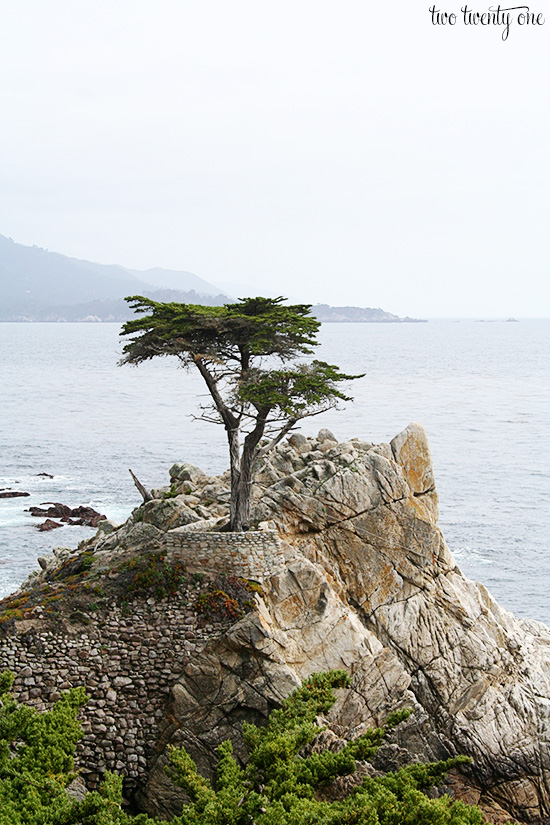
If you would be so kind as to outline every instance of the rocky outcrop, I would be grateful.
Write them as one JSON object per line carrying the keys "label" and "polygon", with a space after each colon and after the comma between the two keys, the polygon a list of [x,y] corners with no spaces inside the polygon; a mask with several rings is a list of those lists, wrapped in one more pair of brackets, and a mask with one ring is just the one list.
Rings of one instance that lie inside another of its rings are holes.
{"label": "rocky outcrop", "polygon": [[[352,675],[352,689],[343,693],[330,715],[329,722],[337,736],[352,737],[381,722],[389,711],[404,706],[414,707],[414,715],[379,752],[379,761],[392,768],[411,759],[437,759],[464,752],[474,758],[474,770],[452,780],[455,791],[480,804],[493,822],[505,822],[510,816],[533,821],[549,812],[550,631],[539,623],[519,621],[497,604],[482,585],[467,580],[456,565],[437,526],[437,496],[428,442],[423,428],[413,424],[386,446],[357,441],[339,444],[328,437],[307,444],[299,438],[279,449],[261,471],[255,519],[275,521],[288,558],[285,572],[269,580],[264,603],[191,662],[172,691],[168,724],[160,739],[184,744],[207,774],[212,768],[214,744],[228,737],[240,753],[239,719],[265,717],[272,706],[312,671],[345,666]],[[168,814],[175,800],[165,803],[164,754],[151,772],[141,800],[151,812]]]}
{"label": "rocky outcrop", "polygon": [[328,322],[369,323],[416,323],[427,322],[422,319],[411,318],[407,316],[403,318],[378,308],[347,306],[341,306],[335,307],[321,304],[313,307],[312,314],[320,321],[324,323]]}
{"label": "rocky outcrop", "polygon": [[50,531],[54,529],[64,526],[60,523],[56,522],[51,519],[46,519],[42,524],[38,525],[39,531],[44,532]]}
{"label": "rocky outcrop", "polygon": [[48,517],[47,521],[42,524],[39,529],[44,530],[49,530],[63,525],[51,522],[51,518],[56,518],[61,520],[65,524],[82,526],[97,527],[100,521],[107,517],[99,513],[92,508],[87,506],[81,506],[74,508],[68,506],[60,503],[52,503],[47,509],[35,506],[30,507],[28,511],[33,517]]}
{"label": "rocky outcrop", "polygon": [[[245,616],[217,625],[216,633],[194,635],[192,656],[170,659],[168,689],[147,728],[147,742],[136,739],[136,752],[143,758],[133,782],[141,808],[167,819],[176,812],[183,798],[163,772],[169,744],[184,744],[205,774],[210,774],[216,761],[215,748],[222,739],[231,738],[236,755],[245,758],[240,730],[243,718],[260,724],[288,693],[313,671],[345,667],[352,676],[351,690],[341,692],[326,721],[334,738],[350,738],[383,721],[388,712],[407,705],[415,711],[379,751],[374,768],[392,769],[411,760],[433,760],[465,752],[473,758],[473,767],[450,776],[449,787],[455,795],[480,804],[490,822],[503,823],[512,817],[535,823],[550,814],[550,631],[540,623],[518,620],[498,605],[482,585],[467,580],[456,565],[437,525],[437,495],[427,438],[420,425],[411,425],[388,445],[355,440],[341,444],[326,430],[316,440],[295,435],[273,452],[259,470],[253,520],[276,526],[286,565],[273,576],[266,575]],[[184,557],[186,534],[220,527],[227,512],[228,478],[210,479],[191,465],[179,464],[171,468],[171,486],[155,493],[155,500],[137,509],[130,520],[118,530],[103,530],[81,547],[80,561],[64,551],[44,560],[44,571],[35,577],[36,588],[79,569],[84,554],[93,581],[120,582],[142,554],[167,553],[174,528]],[[169,614],[169,601],[147,600],[159,630],[175,620]],[[103,672],[114,676],[108,648],[97,645],[96,680],[100,686]],[[140,641],[140,678],[147,684],[147,662],[155,662],[155,640],[149,651],[145,634]],[[109,740],[117,742],[123,722],[113,706]],[[108,590],[110,631],[122,595]],[[135,604],[125,602],[124,627],[130,628]],[[49,690],[58,690],[54,665],[48,665]],[[188,605],[182,621],[198,621]],[[17,645],[8,643],[13,661],[17,661]],[[70,683],[71,669],[65,666],[62,679]],[[171,630],[174,646],[181,630]],[[90,758],[102,764],[96,748]],[[47,633],[63,633],[58,624]],[[41,612],[32,621],[44,621]]]}

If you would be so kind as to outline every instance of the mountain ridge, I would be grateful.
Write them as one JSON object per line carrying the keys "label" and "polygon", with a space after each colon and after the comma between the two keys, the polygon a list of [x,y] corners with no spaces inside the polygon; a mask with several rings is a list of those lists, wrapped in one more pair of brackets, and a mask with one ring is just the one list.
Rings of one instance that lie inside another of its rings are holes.
{"label": "mountain ridge", "polygon": [[[0,321],[39,321],[88,320],[86,316],[96,316],[91,320],[125,320],[133,314],[128,308],[126,312],[121,311],[121,301],[126,295],[135,294],[155,295],[159,290],[158,277],[159,269],[153,269],[140,273],[117,264],[102,264],[71,257],[36,246],[24,246],[0,234]],[[173,284],[179,277],[181,285],[177,297],[170,300],[182,300],[179,293],[187,298],[191,292],[202,299],[219,298],[220,289],[191,273],[173,271],[170,279]],[[151,274],[151,280],[137,276]]]}
{"label": "mountain ridge", "polygon": [[[68,256],[36,246],[24,246],[0,234],[0,322],[125,322],[135,315],[124,300],[125,296],[140,294],[155,300],[218,305],[236,300],[222,289],[191,272],[154,267],[146,270],[129,269],[118,264],[102,264]],[[371,323],[400,323],[418,321],[408,317],[403,318],[379,308],[361,307],[332,307],[325,304],[318,304],[312,307],[312,313],[322,322]]]}

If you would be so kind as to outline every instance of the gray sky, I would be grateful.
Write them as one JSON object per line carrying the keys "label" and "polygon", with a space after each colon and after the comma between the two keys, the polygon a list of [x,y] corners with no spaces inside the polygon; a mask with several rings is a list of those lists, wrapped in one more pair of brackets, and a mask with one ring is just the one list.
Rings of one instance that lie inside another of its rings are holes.
{"label": "gray sky", "polygon": [[[190,270],[208,280],[250,283],[312,302],[377,306],[402,314],[422,316],[550,316],[548,247],[550,171],[550,2],[542,0],[530,8],[545,15],[544,27],[512,25],[507,42],[501,41],[502,26],[432,27],[428,0],[399,0],[389,3],[348,0],[202,0],[5,0],[0,9],[0,234],[78,257],[143,269],[154,266]],[[462,2],[443,2],[439,8],[459,13]],[[469,8],[486,13],[489,4],[472,2]]]}

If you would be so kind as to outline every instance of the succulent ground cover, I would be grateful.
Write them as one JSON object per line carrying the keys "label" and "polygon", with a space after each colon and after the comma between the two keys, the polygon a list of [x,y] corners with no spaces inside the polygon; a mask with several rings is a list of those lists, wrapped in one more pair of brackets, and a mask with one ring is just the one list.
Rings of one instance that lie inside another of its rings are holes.
{"label": "succulent ground cover", "polygon": [[59,567],[47,573],[41,583],[0,600],[0,631],[6,631],[14,622],[36,618],[58,624],[65,619],[73,624],[88,624],[90,612],[98,616],[113,602],[127,606],[131,602],[153,598],[157,600],[168,599],[182,594],[188,598],[189,605],[200,618],[202,624],[211,620],[233,623],[254,607],[254,594],[263,592],[259,584],[228,573],[223,575],[187,574],[184,563],[177,559],[167,560],[165,551],[149,551],[136,553],[103,569],[94,569],[94,556],[88,548],[64,561]]}

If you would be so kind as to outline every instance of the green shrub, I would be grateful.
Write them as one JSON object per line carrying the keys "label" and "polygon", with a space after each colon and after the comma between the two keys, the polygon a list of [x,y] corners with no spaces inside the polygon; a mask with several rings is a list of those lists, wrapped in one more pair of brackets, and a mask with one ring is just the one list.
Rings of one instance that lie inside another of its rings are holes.
{"label": "green shrub", "polygon": [[166,562],[166,551],[158,553],[149,552],[142,556],[134,558],[120,566],[114,572],[118,573],[118,583],[124,587],[126,596],[131,595],[144,598],[151,596],[161,599],[170,596],[175,596],[179,590],[186,582],[185,568],[182,562],[175,560],[170,562]]}
{"label": "green shrub", "polygon": [[[338,752],[307,750],[319,732],[315,717],[328,711],[334,702],[334,689],[348,686],[349,678],[344,670],[312,675],[271,714],[264,728],[244,723],[243,732],[249,755],[248,763],[241,768],[234,759],[230,741],[223,742],[217,749],[219,757],[215,786],[198,774],[194,762],[183,748],[171,748],[168,773],[176,784],[184,789],[190,801],[171,825],[483,825],[480,809],[447,798],[429,799],[423,791],[441,782],[447,770],[466,761],[464,756],[433,764],[413,764],[394,773],[366,779],[344,798],[333,802],[320,798],[319,791],[339,776],[352,774],[356,768],[355,759],[371,759],[388,731],[411,713],[405,709],[388,718],[385,725],[356,738]],[[0,825],[162,825],[143,813],[132,819],[122,808],[122,779],[108,774],[99,792],[89,793],[81,803],[70,799],[64,790],[73,778],[73,752],[82,732],[75,717],[86,699],[82,688],[70,691],[50,711],[42,713],[14,701],[9,692],[13,677],[8,672],[0,675]]]}
{"label": "green shrub", "polygon": [[194,763],[184,749],[171,749],[171,764],[167,771],[173,780],[186,791],[191,803],[172,821],[173,825],[346,825],[482,825],[483,817],[479,809],[452,801],[446,796],[430,800],[422,791],[440,782],[450,768],[470,760],[460,757],[438,763],[410,766],[395,773],[373,779],[368,778],[343,800],[329,801],[318,798],[317,791],[339,776],[352,774],[356,768],[355,760],[372,758],[388,730],[407,717],[411,711],[404,710],[391,716],[384,727],[369,731],[351,742],[338,752],[326,751],[305,756],[304,749],[320,733],[315,721],[316,716],[329,710],[334,701],[333,688],[348,686],[350,680],[344,670],[322,674],[314,674],[272,714],[266,727],[260,728],[245,723],[242,727],[250,759],[244,768],[239,767],[232,755],[232,745],[228,740],[220,745],[215,788],[197,773]]}
{"label": "green shrub", "polygon": [[108,776],[99,793],[90,793],[82,803],[70,799],[65,789],[75,776],[73,769],[74,748],[83,734],[75,716],[86,699],[83,687],[73,690],[64,695],[51,711],[40,713],[33,708],[15,703],[9,692],[13,679],[13,674],[5,672],[0,675],[0,825],[115,825],[124,825],[130,821],[121,809],[121,779]]}

